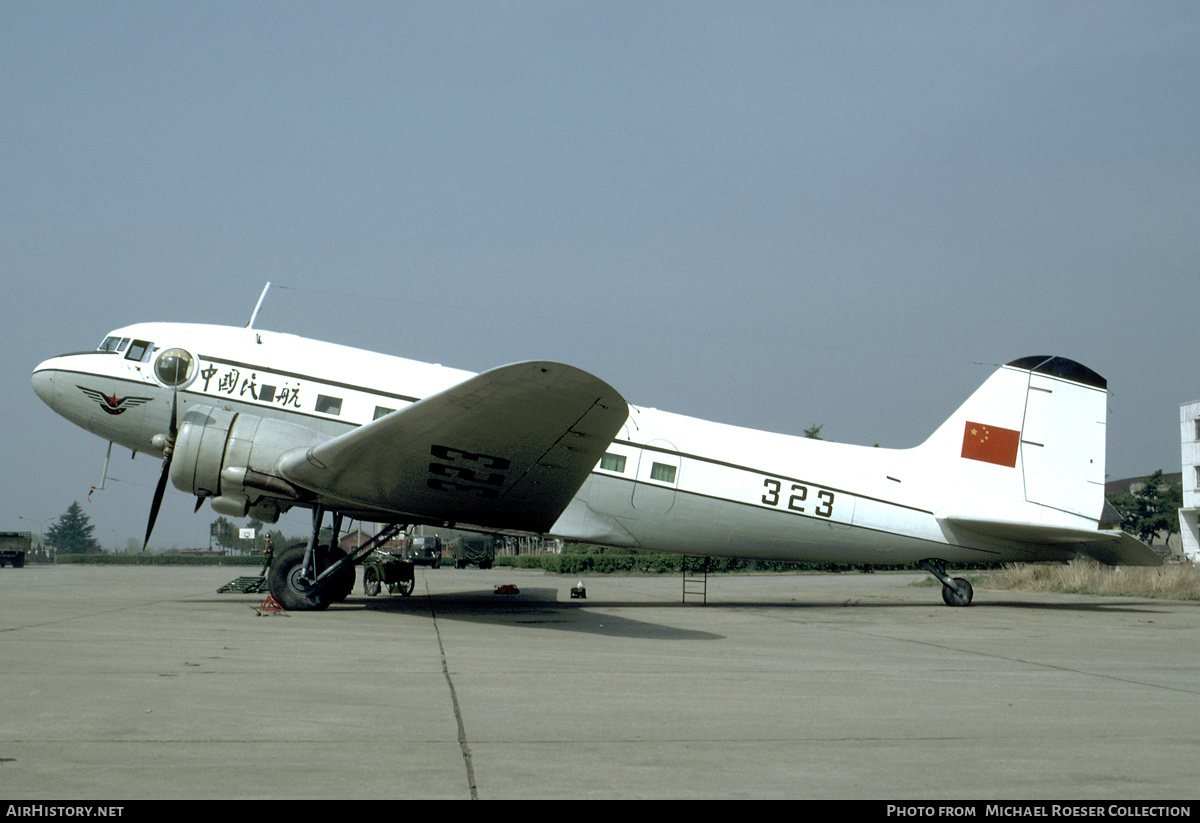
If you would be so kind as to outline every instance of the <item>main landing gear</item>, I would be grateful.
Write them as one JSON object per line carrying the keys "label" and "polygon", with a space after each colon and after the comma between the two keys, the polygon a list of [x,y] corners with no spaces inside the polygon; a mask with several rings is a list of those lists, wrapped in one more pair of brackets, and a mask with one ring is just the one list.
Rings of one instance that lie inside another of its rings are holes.
{"label": "main landing gear", "polygon": [[945,561],[933,559],[920,561],[919,565],[943,584],[942,595],[944,602],[950,606],[967,606],[971,604],[973,596],[973,589],[969,581],[964,578],[951,578],[947,573]]}
{"label": "main landing gear", "polygon": [[317,610],[327,608],[331,603],[343,601],[352,591],[356,579],[355,568],[356,562],[405,528],[394,524],[387,527],[351,555],[347,554],[337,546],[343,515],[339,512],[333,512],[332,534],[328,546],[319,546],[319,534],[325,511],[323,506],[315,505],[312,514],[312,532],[307,544],[294,546],[277,556],[272,563],[268,575],[268,586],[272,597],[287,610]]}

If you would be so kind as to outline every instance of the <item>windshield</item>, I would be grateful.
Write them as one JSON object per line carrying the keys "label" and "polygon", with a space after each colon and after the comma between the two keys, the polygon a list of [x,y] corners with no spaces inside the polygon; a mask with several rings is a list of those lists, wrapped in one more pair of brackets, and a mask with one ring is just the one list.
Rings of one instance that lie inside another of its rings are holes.
{"label": "windshield", "polygon": [[119,352],[124,350],[128,345],[130,338],[124,338],[117,336],[110,335],[105,337],[101,344],[98,346],[97,351],[104,352]]}
{"label": "windshield", "polygon": [[149,342],[135,339],[130,342],[128,350],[125,355],[125,359],[140,362],[147,362],[153,349],[153,344]]}

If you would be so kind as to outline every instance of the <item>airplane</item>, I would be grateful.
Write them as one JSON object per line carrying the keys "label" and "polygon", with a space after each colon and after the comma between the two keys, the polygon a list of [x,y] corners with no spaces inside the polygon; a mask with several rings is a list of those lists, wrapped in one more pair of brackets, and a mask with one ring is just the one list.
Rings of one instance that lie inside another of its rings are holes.
{"label": "airplane", "polygon": [[[321,609],[348,596],[355,582],[354,563],[407,525],[427,524],[493,533],[548,536],[597,545],[705,556],[860,564],[918,564],[940,581],[946,605],[968,606],[974,597],[970,583],[947,572],[951,563],[1060,561],[1084,554],[1109,565],[1160,565],[1156,552],[1103,520],[1107,381],[1086,366],[1058,356],[1023,357],[1001,366],[919,446],[903,449],[858,446],[743,428],[632,405],[606,381],[558,362],[520,362],[477,374],[253,327],[247,327],[146,322],[113,330],[95,350],[55,357],[39,364],[31,376],[35,391],[55,412],[106,441],[163,458],[146,532],[148,543],[168,480],[220,514],[272,523],[294,506],[312,509],[312,533],[307,543],[275,555],[268,574],[270,594],[287,610]],[[376,542],[348,555],[336,549],[336,538],[346,517],[383,525]],[[317,538],[326,513],[331,513],[334,538],[324,547]]]}

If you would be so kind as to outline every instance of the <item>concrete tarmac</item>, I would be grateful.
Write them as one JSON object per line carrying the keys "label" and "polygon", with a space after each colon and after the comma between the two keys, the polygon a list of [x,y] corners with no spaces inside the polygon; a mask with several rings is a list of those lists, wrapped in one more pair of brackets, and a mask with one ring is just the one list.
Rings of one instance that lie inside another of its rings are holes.
{"label": "concrete tarmac", "polygon": [[[586,579],[587,600],[568,597],[576,579],[515,570],[419,570],[414,597],[354,595],[326,611],[259,616],[263,595],[217,594],[219,586],[254,570],[225,567],[30,567],[0,570],[0,798],[11,800],[131,800],[147,798],[850,798],[896,800],[1080,800],[1195,799],[1200,791],[1200,605],[1144,599],[977,591],[972,608],[942,606],[939,588],[911,586],[921,574],[726,575],[709,579],[707,605],[681,602],[680,577],[598,577]],[[505,582],[519,586],[519,595],[493,594]]]}

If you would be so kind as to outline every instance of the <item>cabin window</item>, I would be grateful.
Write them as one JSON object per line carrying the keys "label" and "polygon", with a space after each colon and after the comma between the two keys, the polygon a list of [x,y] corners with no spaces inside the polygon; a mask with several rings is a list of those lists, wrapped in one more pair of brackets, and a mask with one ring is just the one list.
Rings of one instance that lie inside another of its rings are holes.
{"label": "cabin window", "polygon": [[674,484],[676,476],[676,466],[665,464],[655,462],[652,466],[651,475],[651,479],[654,480]]}
{"label": "cabin window", "polygon": [[146,362],[153,348],[153,344],[147,341],[133,340],[128,349],[125,358],[137,362]]}
{"label": "cabin window", "polygon": [[173,348],[162,352],[155,364],[155,375],[167,387],[178,387],[188,382],[193,376],[195,369],[195,361],[188,352],[180,348]]}
{"label": "cabin window", "polygon": [[332,415],[340,415],[341,409],[342,399],[323,395],[318,395],[315,410],[319,413],[324,413]]}
{"label": "cabin window", "polygon": [[376,406],[373,419],[376,420],[382,417],[386,416],[396,410],[380,406]]}
{"label": "cabin window", "polygon": [[603,470],[621,473],[625,472],[626,462],[626,456],[617,454],[607,453],[601,458],[600,467]]}

